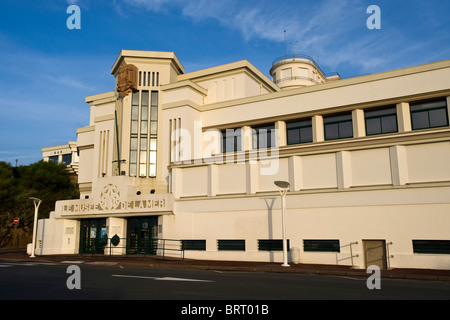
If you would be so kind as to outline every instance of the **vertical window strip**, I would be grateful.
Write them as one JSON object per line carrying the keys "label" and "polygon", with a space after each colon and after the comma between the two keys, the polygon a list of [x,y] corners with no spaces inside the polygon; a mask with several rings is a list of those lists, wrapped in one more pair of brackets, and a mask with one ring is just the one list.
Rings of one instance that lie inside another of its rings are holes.
{"label": "vertical window strip", "polygon": [[150,135],[149,169],[149,177],[156,177],[157,153],[157,138],[158,104],[158,91],[152,91],[151,94],[150,118]]}
{"label": "vertical window strip", "polygon": [[145,90],[141,92],[141,111],[140,130],[140,134],[139,167],[139,177],[147,177],[147,168],[148,146],[148,119],[149,91]]}
{"label": "vertical window strip", "polygon": [[139,111],[139,92],[137,91],[132,93],[131,121],[130,144],[130,149],[129,172],[129,176],[137,176],[137,169],[138,147],[138,133]]}

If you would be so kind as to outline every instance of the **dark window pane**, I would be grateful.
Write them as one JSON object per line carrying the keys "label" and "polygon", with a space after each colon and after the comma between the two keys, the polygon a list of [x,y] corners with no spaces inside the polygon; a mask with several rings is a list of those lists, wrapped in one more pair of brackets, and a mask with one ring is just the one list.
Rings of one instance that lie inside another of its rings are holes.
{"label": "dark window pane", "polygon": [[312,127],[308,127],[310,128],[301,128],[300,130],[301,138],[300,143],[308,143],[313,141],[312,134]]}
{"label": "dark window pane", "polygon": [[414,253],[433,254],[450,254],[450,241],[448,240],[413,240],[413,249]]}
{"label": "dark window pane", "polygon": [[286,123],[286,128],[288,129],[292,128],[296,128],[310,126],[312,125],[312,121],[310,120],[305,120],[301,121],[297,121],[291,122]]}
{"label": "dark window pane", "polygon": [[324,118],[325,135],[325,139],[328,140],[347,138],[353,137],[352,120],[352,114],[345,114],[343,115],[332,116]]}
{"label": "dark window pane", "polygon": [[301,120],[299,121],[294,121],[286,123],[287,135],[287,144],[289,145],[312,142],[312,120]]}
{"label": "dark window pane", "polygon": [[411,114],[412,122],[412,127],[414,130],[419,129],[429,128],[429,125],[428,112],[426,111],[422,112],[416,112]]}
{"label": "dark window pane", "polygon": [[292,129],[287,131],[287,144],[289,145],[293,144],[297,144],[301,143],[300,135],[300,131],[296,129]]}
{"label": "dark window pane", "polygon": [[348,121],[352,121],[352,117],[351,114],[347,114],[343,115],[331,116],[324,118],[324,122],[325,124],[330,123],[339,122]]}
{"label": "dark window pane", "polygon": [[443,108],[447,107],[447,104],[445,100],[439,100],[441,101],[424,102],[422,103],[412,104],[411,107],[410,106],[412,112],[416,111],[427,110],[437,108]]}
{"label": "dark window pane", "polygon": [[[258,240],[258,250],[261,251],[283,251],[283,240]],[[289,252],[290,244],[289,239],[287,239],[287,246]]]}
{"label": "dark window pane", "polygon": [[430,127],[435,127],[448,126],[448,119],[447,112],[446,108],[444,109],[437,109],[429,111]]}
{"label": "dark window pane", "polygon": [[50,156],[49,159],[50,162],[58,163],[58,156]]}
{"label": "dark window pane", "polygon": [[218,250],[221,251],[245,251],[245,240],[218,240]]}
{"label": "dark window pane", "polygon": [[304,251],[307,252],[340,252],[340,244],[339,240],[304,240]]}
{"label": "dark window pane", "polygon": [[394,116],[389,116],[383,117],[381,118],[382,128],[382,133],[387,133],[396,132],[398,131],[397,124],[397,118],[394,114]]}
{"label": "dark window pane", "polygon": [[185,250],[199,250],[203,251],[206,250],[206,240],[182,240],[182,249]]}
{"label": "dark window pane", "polygon": [[72,162],[72,154],[66,154],[62,156],[62,163],[68,165]]}
{"label": "dark window pane", "polygon": [[269,148],[275,146],[275,142],[274,125],[269,125],[271,126],[263,126],[254,128],[255,140],[256,148]]}
{"label": "dark window pane", "polygon": [[352,123],[350,122],[343,122],[339,123],[339,138],[349,138],[353,137],[353,132]]}
{"label": "dark window pane", "polygon": [[366,131],[367,135],[372,135],[379,134],[382,132],[381,127],[381,123],[379,118],[374,118],[372,119],[367,119],[366,122]]}
{"label": "dark window pane", "polygon": [[339,139],[339,137],[338,124],[329,124],[325,126],[325,139],[328,140]]}
{"label": "dark window pane", "polygon": [[413,130],[431,128],[436,127],[449,126],[447,104],[446,100],[441,100],[439,101],[431,101],[414,104],[410,105],[412,126]]}

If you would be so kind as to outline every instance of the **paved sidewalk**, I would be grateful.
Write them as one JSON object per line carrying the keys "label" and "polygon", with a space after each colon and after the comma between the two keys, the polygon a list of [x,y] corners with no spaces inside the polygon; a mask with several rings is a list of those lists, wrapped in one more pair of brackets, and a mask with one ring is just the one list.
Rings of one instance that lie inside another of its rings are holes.
{"label": "paved sidewalk", "polygon": [[[349,266],[327,265],[297,264],[290,263],[290,267],[282,267],[280,263],[254,262],[230,261],[214,261],[200,260],[163,258],[159,256],[115,256],[93,255],[61,255],[39,256],[32,258],[24,251],[16,250],[0,250],[0,262],[23,262],[74,263],[104,265],[131,266],[135,266],[159,268],[181,268],[226,271],[265,272],[310,274],[325,275],[353,276],[366,277],[371,276],[363,269],[353,269]],[[446,281],[450,281],[450,270],[412,269],[391,269],[381,271],[381,276],[389,278]]]}

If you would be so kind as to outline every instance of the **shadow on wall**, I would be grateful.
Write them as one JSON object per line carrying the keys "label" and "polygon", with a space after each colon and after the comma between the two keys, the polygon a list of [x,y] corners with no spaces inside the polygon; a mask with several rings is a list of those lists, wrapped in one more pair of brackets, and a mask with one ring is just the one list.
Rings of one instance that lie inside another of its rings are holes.
{"label": "shadow on wall", "polygon": [[[260,198],[263,199],[265,203],[267,208],[268,228],[268,237],[269,239],[273,239],[273,208],[276,198],[277,197],[270,197],[266,198]],[[270,252],[269,256],[269,260],[270,262],[274,262],[274,253]]]}

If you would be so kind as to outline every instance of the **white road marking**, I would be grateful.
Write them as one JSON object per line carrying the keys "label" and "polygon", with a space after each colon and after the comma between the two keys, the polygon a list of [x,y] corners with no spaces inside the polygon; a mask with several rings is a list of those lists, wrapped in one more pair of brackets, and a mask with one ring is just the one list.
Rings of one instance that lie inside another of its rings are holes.
{"label": "white road marking", "polygon": [[160,281],[178,281],[197,282],[213,282],[208,280],[192,279],[181,278],[167,277],[159,277],[161,278],[155,277],[138,276],[128,275],[111,275],[114,277],[131,278],[148,279]]}

